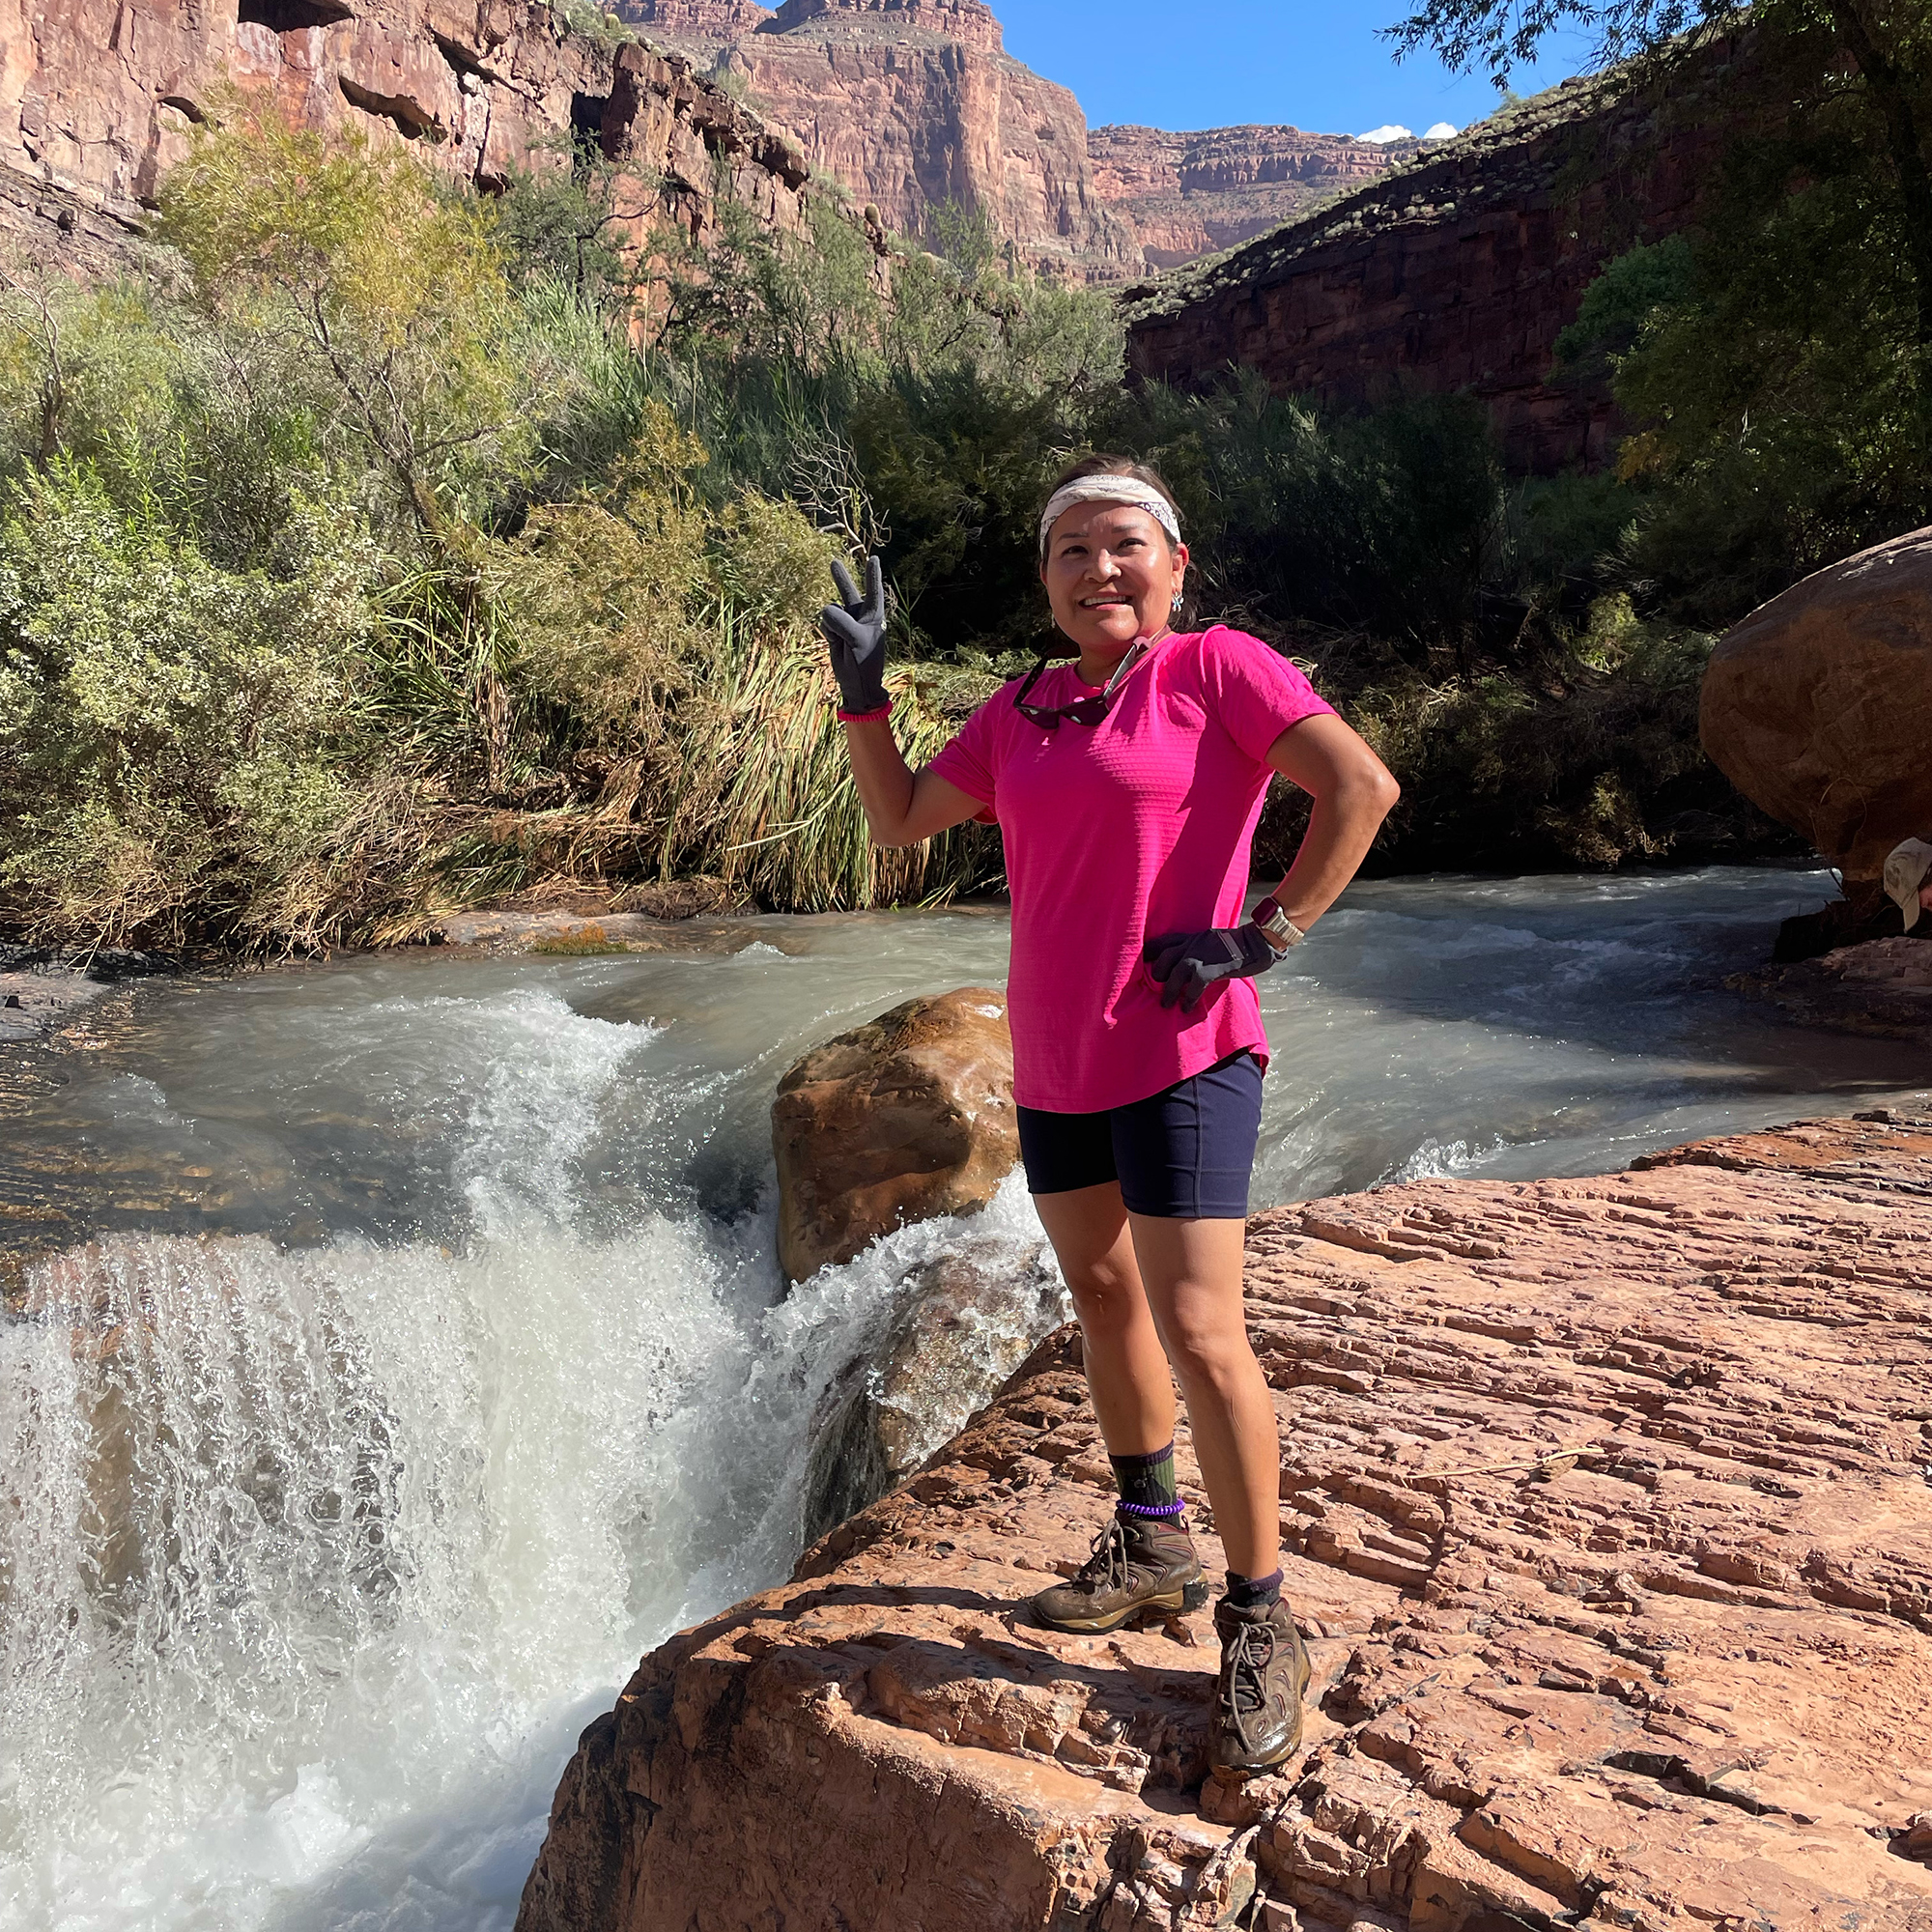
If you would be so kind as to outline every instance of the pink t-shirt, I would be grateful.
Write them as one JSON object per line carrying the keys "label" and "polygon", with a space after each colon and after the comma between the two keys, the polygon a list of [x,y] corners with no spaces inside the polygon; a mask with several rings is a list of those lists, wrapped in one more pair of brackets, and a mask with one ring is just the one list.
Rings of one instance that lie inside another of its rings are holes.
{"label": "pink t-shirt", "polygon": [[[1002,828],[1012,908],[1009,1002],[1015,1055],[1015,1099],[1026,1107],[1061,1113],[1095,1112],[1148,1097],[1246,1047],[1266,1058],[1266,1038],[1252,980],[1231,979],[1212,985],[1191,1015],[1160,1007],[1160,989],[1141,958],[1147,938],[1237,923],[1247,889],[1252,839],[1271,774],[1264,755],[1285,728],[1330,708],[1296,669],[1259,639],[1218,624],[1205,632],[1168,637],[1128,676],[1104,722],[1091,728],[1067,721],[1048,732],[1014,709],[1012,682],[980,706],[929,769],[984,804]],[[1047,670],[1028,700],[1051,707],[1093,694],[1072,664]]]}

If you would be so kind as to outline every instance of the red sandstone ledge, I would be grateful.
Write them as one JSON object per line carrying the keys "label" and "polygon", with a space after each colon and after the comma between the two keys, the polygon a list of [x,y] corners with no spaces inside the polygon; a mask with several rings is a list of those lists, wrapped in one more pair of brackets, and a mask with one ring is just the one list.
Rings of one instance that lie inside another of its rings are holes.
{"label": "red sandstone ledge", "polygon": [[[1879,1119],[1819,1122],[1682,1149],[1615,1177],[1526,1183],[1427,1181],[1265,1213],[1250,1225],[1251,1326],[1282,1417],[1289,1583],[1316,1660],[1306,1754],[1277,1777],[1201,1785],[1212,1634],[1206,1613],[1107,1639],[1036,1630],[1015,1605],[1083,1556],[1111,1493],[1070,1329],[1055,1337],[920,1475],[808,1551],[790,1584],[741,1605],[653,1652],[567,1768],[518,1922],[522,1932],[909,1932],[1305,1926],[1478,1932],[1574,1925],[1932,1932],[1932,1127]],[[1183,1436],[1183,1489],[1213,1538]]]}

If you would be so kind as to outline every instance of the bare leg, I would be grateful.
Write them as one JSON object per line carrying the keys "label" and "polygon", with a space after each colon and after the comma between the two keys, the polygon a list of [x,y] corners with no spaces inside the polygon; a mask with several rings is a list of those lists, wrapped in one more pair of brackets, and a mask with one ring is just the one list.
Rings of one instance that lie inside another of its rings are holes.
{"label": "bare leg", "polygon": [[1193,1444],[1231,1570],[1251,1577],[1270,1575],[1279,1564],[1280,1439],[1271,1394],[1248,1341],[1241,1294],[1245,1222],[1234,1219],[1171,1219],[1131,1215],[1131,1240],[1147,1305],[1187,1403]]}
{"label": "bare leg", "polygon": [[1176,1408],[1172,1377],[1143,1287],[1118,1181],[1035,1197],[1033,1202],[1055,1250],[1082,1328],[1087,1375],[1102,1435],[1111,1455],[1149,1455],[1165,1448],[1175,1435]]}

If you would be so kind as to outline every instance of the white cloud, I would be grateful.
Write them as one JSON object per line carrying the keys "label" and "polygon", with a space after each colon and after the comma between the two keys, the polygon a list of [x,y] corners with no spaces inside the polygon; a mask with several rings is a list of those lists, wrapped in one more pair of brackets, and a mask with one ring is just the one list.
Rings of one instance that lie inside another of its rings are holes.
{"label": "white cloud", "polygon": [[1406,127],[1390,124],[1365,132],[1355,137],[1363,142],[1383,143],[1403,139],[1413,138],[1412,130]]}
{"label": "white cloud", "polygon": [[1423,138],[1432,140],[1453,138],[1459,131],[1454,126],[1445,122],[1439,122],[1427,128]]}

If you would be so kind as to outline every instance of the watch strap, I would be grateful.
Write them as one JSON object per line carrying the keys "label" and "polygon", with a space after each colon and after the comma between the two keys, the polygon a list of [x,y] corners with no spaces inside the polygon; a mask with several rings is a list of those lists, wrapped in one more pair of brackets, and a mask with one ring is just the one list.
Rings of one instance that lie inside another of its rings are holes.
{"label": "watch strap", "polygon": [[1253,915],[1253,922],[1278,952],[1286,952],[1302,943],[1306,936],[1305,932],[1289,920],[1276,899],[1270,895],[1258,903]]}

